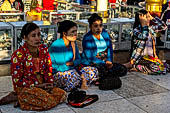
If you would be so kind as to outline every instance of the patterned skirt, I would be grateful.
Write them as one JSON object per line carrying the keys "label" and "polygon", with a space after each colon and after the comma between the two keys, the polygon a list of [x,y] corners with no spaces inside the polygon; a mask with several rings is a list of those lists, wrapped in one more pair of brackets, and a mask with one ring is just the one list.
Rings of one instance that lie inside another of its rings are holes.
{"label": "patterned skirt", "polygon": [[78,73],[75,69],[63,72],[58,72],[52,76],[54,76],[54,85],[63,89],[66,91],[70,91],[75,88],[78,87],[80,87],[82,82],[81,79],[81,75],[79,74],[83,74],[87,82],[87,85],[90,85],[91,82],[96,81],[98,77],[97,78],[98,72],[97,68],[89,66],[85,66],[87,67],[83,67],[80,71],[79,69],[80,72]]}
{"label": "patterned skirt", "polygon": [[64,102],[66,99],[66,92],[63,90],[59,88],[53,88],[50,92],[49,94],[47,91],[46,91],[40,88],[32,87],[30,88],[18,88],[17,93],[18,99],[20,106],[21,109],[24,110],[25,110],[42,111],[50,109],[54,107],[58,104]]}
{"label": "patterned skirt", "polygon": [[139,61],[139,63],[134,66],[137,70],[137,71],[147,74],[151,75],[155,75],[166,74],[167,70],[168,70],[166,66],[165,67],[166,63],[165,62],[162,66],[159,62],[153,60],[147,59],[147,60],[143,58]]}

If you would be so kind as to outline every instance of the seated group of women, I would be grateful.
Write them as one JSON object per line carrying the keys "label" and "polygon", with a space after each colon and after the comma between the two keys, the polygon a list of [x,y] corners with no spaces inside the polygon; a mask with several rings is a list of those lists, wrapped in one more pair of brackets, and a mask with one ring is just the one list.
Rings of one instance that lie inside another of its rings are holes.
{"label": "seated group of women", "polygon": [[[66,98],[66,92],[70,91],[75,88],[82,88],[87,89],[87,86],[98,79],[98,72],[97,68],[91,65],[91,63],[105,65],[109,68],[113,67],[112,66],[113,52],[112,45],[110,40],[109,35],[102,27],[102,18],[96,14],[94,14],[89,18],[89,22],[91,30],[84,36],[83,43],[83,52],[81,57],[76,43],[77,35],[77,26],[74,22],[67,20],[60,22],[58,26],[58,33],[60,33],[60,38],[54,41],[48,49],[44,44],[40,44],[41,39],[40,34],[40,28],[36,24],[32,23],[28,23],[24,25],[21,31],[21,38],[25,41],[24,45],[17,50],[12,54],[11,61],[11,70],[12,80],[14,88],[14,92],[12,92],[7,96],[0,100],[0,104],[2,104],[9,100],[15,101],[18,100],[18,105],[20,105],[20,108],[24,110],[45,110],[49,109],[53,107],[59,103],[64,102]],[[82,65],[80,69],[80,64],[84,64]]]}
{"label": "seated group of women", "polygon": [[[23,26],[21,33],[21,38],[25,39],[25,44],[13,53],[11,59],[11,72],[14,89],[14,92],[11,93],[11,97],[13,101],[19,100],[18,101],[21,109],[26,110],[46,110],[51,108],[55,106],[59,103],[64,102],[66,98],[66,92],[70,91],[75,88],[82,88],[86,89],[90,84],[98,79],[98,70],[94,64],[98,64],[106,67],[112,69],[113,65],[113,50],[111,41],[109,35],[106,30],[102,28],[102,18],[95,13],[88,19],[90,30],[83,38],[82,44],[83,50],[82,55],[80,55],[79,50],[76,43],[77,35],[77,26],[74,22],[67,20],[63,21],[58,24],[58,32],[61,34],[59,39],[55,40],[49,48],[42,44],[40,44],[41,37],[40,36],[40,28],[36,24],[32,23],[28,23]],[[151,53],[146,51],[150,51],[150,39],[153,41],[152,36],[148,35],[153,31],[149,26],[148,22],[145,17],[147,15],[150,20],[153,20],[152,16],[149,15],[149,13],[139,14],[139,15],[141,23],[137,24],[134,34],[136,39],[135,44],[139,45],[133,50],[133,52],[130,63],[125,66],[133,65],[136,69],[140,70],[139,61],[142,57],[137,53],[144,51],[143,56]],[[0,104],[3,104],[3,101],[6,101],[11,98],[3,98],[0,100]],[[156,17],[155,22],[159,22],[158,24],[159,26],[160,22]],[[76,68],[81,66],[79,65],[82,64],[84,65],[80,68]],[[152,55],[156,55],[153,52]]]}

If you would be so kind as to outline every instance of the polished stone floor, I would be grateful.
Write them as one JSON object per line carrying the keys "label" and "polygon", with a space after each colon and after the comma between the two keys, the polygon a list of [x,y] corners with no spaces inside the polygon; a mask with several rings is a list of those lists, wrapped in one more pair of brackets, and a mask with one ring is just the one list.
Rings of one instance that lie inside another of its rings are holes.
{"label": "polished stone floor", "polygon": [[[121,77],[122,83],[123,83],[121,88],[116,90],[111,90],[105,91],[99,90],[97,86],[92,86],[87,90],[87,94],[96,94],[99,96],[99,100],[96,102],[86,107],[82,108],[74,108],[69,106],[65,103],[59,105],[50,110],[42,112],[45,113],[170,113],[170,74],[157,76],[155,75],[150,76],[146,75],[136,72],[128,72],[128,76]],[[9,92],[13,90],[12,85],[11,77],[9,76],[2,76],[4,77],[0,77],[0,97],[1,97]],[[34,111],[22,111],[18,108],[14,108],[12,103],[8,105],[6,105],[0,106],[0,113],[37,113]]]}

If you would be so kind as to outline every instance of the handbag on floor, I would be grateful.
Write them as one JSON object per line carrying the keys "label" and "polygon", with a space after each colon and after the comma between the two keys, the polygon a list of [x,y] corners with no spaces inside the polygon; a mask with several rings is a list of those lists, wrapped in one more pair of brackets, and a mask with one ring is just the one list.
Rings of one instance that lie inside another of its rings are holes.
{"label": "handbag on floor", "polygon": [[68,105],[72,105],[70,106],[77,108],[82,108],[91,104],[97,101],[98,99],[98,95],[86,95],[86,92],[85,91],[81,91],[77,89],[73,89],[68,96],[67,101],[68,101]]}
{"label": "handbag on floor", "polygon": [[108,68],[104,66],[100,65],[101,66],[97,66],[97,67],[99,71],[99,89],[102,90],[109,90],[116,89],[120,88],[122,84],[121,80],[119,76],[123,76],[127,74],[127,69],[123,67],[122,69],[118,69],[121,67],[118,63],[114,63],[112,68]]}

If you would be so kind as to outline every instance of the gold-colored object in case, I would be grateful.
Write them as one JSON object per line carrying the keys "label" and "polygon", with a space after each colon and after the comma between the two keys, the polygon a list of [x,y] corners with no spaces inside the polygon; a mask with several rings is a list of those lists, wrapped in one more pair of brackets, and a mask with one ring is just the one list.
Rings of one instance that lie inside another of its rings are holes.
{"label": "gold-colored object in case", "polygon": [[156,12],[162,12],[162,5],[165,4],[166,4],[167,0],[146,0],[146,9],[147,11]]}

